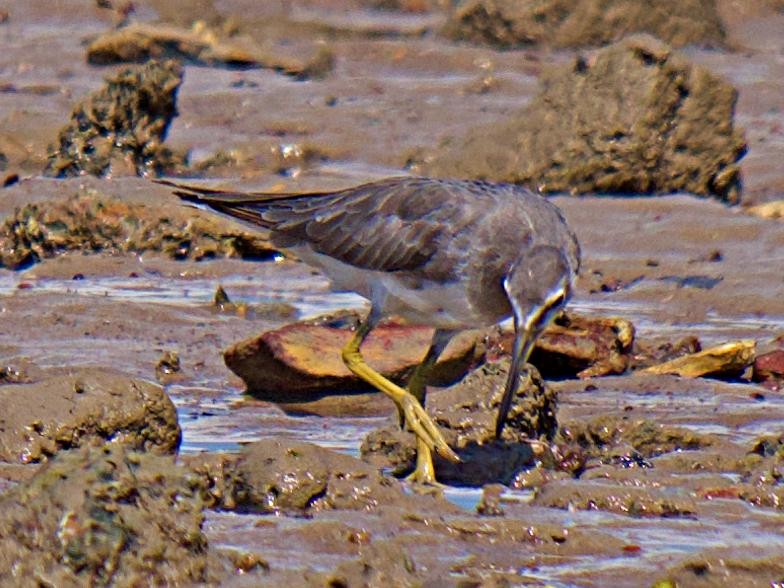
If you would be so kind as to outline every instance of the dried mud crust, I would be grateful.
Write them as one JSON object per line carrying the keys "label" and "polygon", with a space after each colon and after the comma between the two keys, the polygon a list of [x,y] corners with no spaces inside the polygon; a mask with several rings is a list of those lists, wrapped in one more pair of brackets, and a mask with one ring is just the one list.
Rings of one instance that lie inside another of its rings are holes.
{"label": "dried mud crust", "polygon": [[177,91],[182,81],[183,69],[177,61],[151,61],[141,66],[126,69],[107,79],[104,87],[90,95],[74,107],[71,122],[60,131],[57,144],[50,149],[49,159],[44,174],[60,178],[88,174],[99,176],[123,174],[145,176],[173,172],[185,162],[163,144],[171,121],[177,113],[176,104]]}
{"label": "dried mud crust", "polygon": [[741,196],[740,160],[747,148],[743,134],[733,123],[737,92],[732,86],[704,68],[692,64],[653,37],[642,35],[630,37],[598,52],[591,60],[579,56],[571,66],[556,68],[544,76],[541,93],[505,122],[474,129],[430,152],[418,166],[424,173],[440,176],[460,176],[524,184],[543,192],[644,194],[684,191],[703,196],[711,196],[736,204]]}
{"label": "dried mud crust", "polygon": [[157,251],[176,259],[208,259],[218,257],[231,257],[262,259],[271,257],[275,252],[264,235],[243,231],[220,219],[190,214],[190,210],[183,208],[170,214],[163,208],[127,202],[103,195],[85,193],[67,198],[26,205],[4,220],[0,228],[0,268],[21,269],[41,260],[68,251],[99,252],[136,252]]}
{"label": "dried mud crust", "polygon": [[202,530],[203,516],[199,492],[186,470],[176,465],[171,457],[128,451],[117,444],[105,447],[65,452],[42,468],[31,480],[12,489],[0,497],[0,582],[5,585],[24,586],[104,586],[217,584],[229,575],[230,565],[211,551]]}
{"label": "dried mud crust", "polygon": [[500,48],[511,48],[529,45],[547,45],[555,47],[580,47],[602,45],[616,41],[629,33],[649,33],[678,47],[693,44],[711,47],[725,46],[726,33],[714,0],[667,0],[649,4],[628,0],[549,0],[542,2],[511,0],[470,0],[459,5],[441,32],[452,39],[490,45]]}
{"label": "dried mud crust", "polygon": [[0,417],[0,460],[12,463],[39,463],[66,449],[109,442],[156,453],[173,453],[179,446],[181,434],[174,405],[159,386],[139,380],[133,380],[114,370],[84,368],[65,375],[46,375],[36,382],[0,385],[0,404],[4,408]]}

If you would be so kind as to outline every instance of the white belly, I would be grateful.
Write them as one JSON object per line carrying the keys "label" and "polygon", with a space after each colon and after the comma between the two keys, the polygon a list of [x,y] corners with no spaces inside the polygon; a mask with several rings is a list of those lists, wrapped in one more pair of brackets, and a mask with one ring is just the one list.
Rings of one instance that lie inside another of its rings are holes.
{"label": "white belly", "polygon": [[379,307],[384,315],[396,315],[404,318],[413,324],[427,325],[443,329],[457,330],[461,329],[485,327],[501,321],[505,316],[489,318],[480,314],[469,302],[463,282],[453,282],[446,284],[431,282],[424,282],[421,289],[411,289],[390,273],[362,269],[346,264],[324,255],[313,252],[309,247],[296,247],[291,251],[307,263],[323,270],[332,282],[335,289],[353,291],[369,299],[373,305]]}

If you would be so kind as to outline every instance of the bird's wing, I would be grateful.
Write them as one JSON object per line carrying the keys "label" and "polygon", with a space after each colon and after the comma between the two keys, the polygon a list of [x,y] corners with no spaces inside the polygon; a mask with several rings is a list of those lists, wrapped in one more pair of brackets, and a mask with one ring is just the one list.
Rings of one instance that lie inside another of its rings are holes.
{"label": "bird's wing", "polygon": [[437,252],[440,238],[446,237],[471,220],[452,190],[447,189],[444,183],[416,178],[404,178],[371,183],[336,192],[308,194],[278,194],[226,192],[162,182],[175,188],[175,194],[188,201],[207,206],[217,211],[270,230],[282,247],[307,243],[315,251],[356,267],[379,271],[414,271],[423,267]]}

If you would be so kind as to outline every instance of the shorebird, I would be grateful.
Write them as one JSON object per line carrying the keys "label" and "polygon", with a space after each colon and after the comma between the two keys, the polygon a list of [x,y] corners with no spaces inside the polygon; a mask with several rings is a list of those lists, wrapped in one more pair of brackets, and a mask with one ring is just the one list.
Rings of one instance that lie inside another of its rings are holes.
{"label": "shorebird", "polygon": [[[162,181],[186,202],[233,217],[252,227],[270,231],[272,243],[323,271],[337,289],[351,290],[370,300],[371,310],[341,354],[348,370],[395,401],[403,423],[417,438],[417,464],[409,480],[426,484],[437,484],[431,451],[451,461],[460,461],[424,408],[427,375],[452,336],[460,330],[492,326],[512,316],[515,332],[510,369],[496,419],[495,436],[500,436],[519,383],[519,371],[526,363],[538,335],[567,302],[581,260],[578,242],[559,209],[545,198],[519,186],[478,181],[443,180],[418,177],[394,177],[339,191],[297,194],[245,193],[209,189]],[[436,327],[431,346],[405,389],[386,379],[364,361],[360,349],[364,339],[383,317],[397,315],[412,323]]]}

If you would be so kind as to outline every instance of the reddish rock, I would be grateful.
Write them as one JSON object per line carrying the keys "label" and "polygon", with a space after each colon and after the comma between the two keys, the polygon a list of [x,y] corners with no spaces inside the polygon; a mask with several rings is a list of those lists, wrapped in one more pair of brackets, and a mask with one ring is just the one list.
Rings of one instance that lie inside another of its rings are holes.
{"label": "reddish rock", "polygon": [[774,351],[761,355],[755,359],[753,366],[752,378],[755,382],[759,382],[771,389],[778,390],[784,387],[784,349],[779,349]]}
{"label": "reddish rock", "polygon": [[[628,369],[634,338],[634,327],[632,323],[624,319],[613,317],[585,317],[570,313],[563,313],[538,338],[529,362],[536,366],[545,377],[590,377],[623,373]],[[492,338],[488,343],[488,356],[507,355],[511,350],[514,334],[510,331],[502,332],[498,338]]]}
{"label": "reddish rock", "polygon": [[[296,323],[235,344],[224,352],[225,364],[245,382],[248,392],[261,399],[280,402],[298,402],[314,400],[327,393],[367,391],[373,389],[351,373],[342,362],[341,351],[354,334],[352,330],[325,325]],[[431,341],[433,328],[387,324],[373,330],[362,346],[362,353],[368,364],[393,381],[404,382],[423,358]],[[484,353],[477,332],[468,331],[457,336],[446,349],[431,378],[432,385],[443,386],[459,380]]]}

